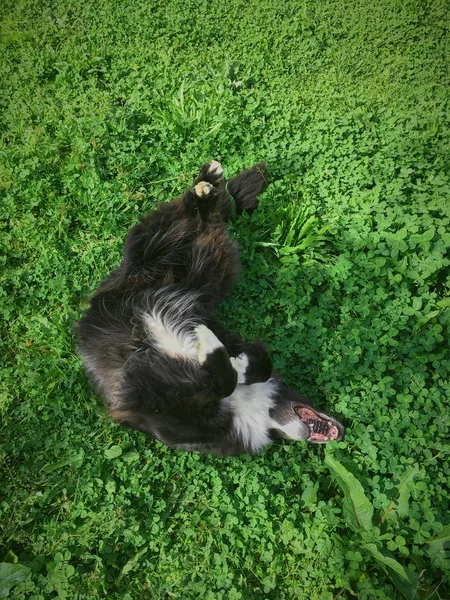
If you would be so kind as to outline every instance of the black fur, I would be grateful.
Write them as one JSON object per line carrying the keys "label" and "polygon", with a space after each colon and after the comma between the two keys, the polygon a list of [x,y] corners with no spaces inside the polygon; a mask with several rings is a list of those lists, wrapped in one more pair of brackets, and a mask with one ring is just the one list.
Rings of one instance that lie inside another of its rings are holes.
{"label": "black fur", "polygon": [[[261,163],[230,180],[226,187],[220,165],[214,162],[203,166],[193,186],[180,198],[160,207],[130,230],[126,240],[123,260],[119,266],[100,286],[78,326],[79,346],[86,368],[104,398],[113,419],[150,434],[172,447],[226,454],[256,451],[270,441],[271,436],[288,437],[280,428],[291,422],[298,423],[297,439],[309,439],[310,430],[293,410],[294,402],[305,402],[304,398],[282,386],[272,372],[271,360],[264,345],[259,341],[245,342],[236,334],[230,333],[215,319],[213,311],[236,281],[240,270],[237,246],[228,236],[225,223],[232,213],[231,192],[239,214],[257,207],[257,197],[266,186],[265,164]],[[343,434],[343,427],[330,417],[325,417],[339,428],[339,437]],[[246,371],[238,373],[238,363],[244,365]],[[252,425],[254,416],[261,418]]]}

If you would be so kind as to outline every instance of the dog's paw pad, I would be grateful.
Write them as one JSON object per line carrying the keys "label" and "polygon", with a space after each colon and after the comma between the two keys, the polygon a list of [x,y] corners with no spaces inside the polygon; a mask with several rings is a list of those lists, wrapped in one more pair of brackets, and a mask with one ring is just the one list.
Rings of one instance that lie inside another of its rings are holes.
{"label": "dog's paw pad", "polygon": [[217,161],[215,160],[210,163],[208,170],[208,174],[213,176],[217,178],[221,177],[223,173],[223,168],[221,164]]}
{"label": "dog's paw pad", "polygon": [[244,384],[246,383],[246,379],[245,375],[249,364],[249,360],[247,355],[245,353],[241,353],[236,357],[230,357],[230,361],[233,367],[238,375],[238,383]]}
{"label": "dog's paw pad", "polygon": [[208,196],[213,188],[213,185],[205,181],[200,181],[202,182],[197,183],[194,187],[195,192],[198,197],[203,197]]}
{"label": "dog's paw pad", "polygon": [[195,347],[198,353],[198,360],[202,365],[206,360],[208,355],[215,351],[217,349],[224,346],[220,341],[210,329],[204,325],[200,325],[195,328],[196,340]]}

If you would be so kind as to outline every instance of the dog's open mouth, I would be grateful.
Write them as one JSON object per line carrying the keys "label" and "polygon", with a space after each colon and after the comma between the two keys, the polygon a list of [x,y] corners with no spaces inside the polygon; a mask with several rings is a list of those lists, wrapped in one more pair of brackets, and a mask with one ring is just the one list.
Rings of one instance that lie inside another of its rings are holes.
{"label": "dog's open mouth", "polygon": [[299,404],[294,404],[292,408],[303,422],[309,427],[310,435],[307,441],[314,443],[326,443],[333,440],[338,440],[342,439],[344,432],[343,427],[335,421],[329,417],[319,415],[316,411],[314,411],[311,407]]}

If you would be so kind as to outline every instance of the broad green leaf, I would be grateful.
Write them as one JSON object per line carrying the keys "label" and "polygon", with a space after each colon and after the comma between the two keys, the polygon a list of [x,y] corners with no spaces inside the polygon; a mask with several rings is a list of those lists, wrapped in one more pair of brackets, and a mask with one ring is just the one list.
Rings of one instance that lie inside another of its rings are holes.
{"label": "broad green leaf", "polygon": [[407,575],[404,567],[395,559],[385,554],[378,549],[376,545],[372,543],[369,543],[362,546],[360,548],[368,552],[379,562],[395,571],[402,579],[409,580]]}
{"label": "broad green leaf", "polygon": [[386,572],[392,581],[407,600],[415,600],[418,598],[417,589],[418,578],[416,574],[407,570],[394,558],[388,555],[384,550],[378,549],[376,545],[372,543],[369,543],[361,546],[361,550],[368,552],[382,567]]}
{"label": "broad green leaf", "polygon": [[450,295],[449,297],[445,297],[437,302],[436,301],[436,305],[440,307],[442,309],[449,308],[450,306]]}
{"label": "broad green leaf", "polygon": [[123,460],[128,463],[131,463],[136,461],[139,460],[140,454],[134,451],[129,451],[131,452],[127,452],[122,455],[122,460]]}
{"label": "broad green leaf", "polygon": [[77,453],[62,460],[55,463],[45,465],[42,470],[46,473],[49,473],[53,471],[57,470],[63,467],[70,465],[76,468],[78,468],[82,465],[84,457],[84,452],[81,448]]}
{"label": "broad green leaf", "polygon": [[117,445],[115,445],[110,448],[105,450],[104,452],[104,456],[109,460],[111,460],[121,456],[122,452],[122,448]]}
{"label": "broad green leaf", "polygon": [[0,565],[0,598],[8,598],[11,589],[21,583],[26,579],[30,569],[24,565],[1,562]]}
{"label": "broad green leaf", "polygon": [[295,254],[295,253],[297,249],[298,248],[286,245],[279,249],[279,254],[283,256],[291,254]]}
{"label": "broad green leaf", "polygon": [[428,539],[423,543],[431,543],[438,542],[438,541],[443,543],[448,542],[450,542],[450,524],[443,527],[442,531],[432,538]]}
{"label": "broad green leaf", "polygon": [[436,311],[431,311],[427,314],[419,319],[419,323],[421,324],[425,324],[426,323],[430,320],[434,318],[440,314],[440,311],[438,310],[434,310]]}
{"label": "broad green leaf", "polygon": [[422,240],[426,242],[431,241],[433,238],[435,234],[435,229],[436,228],[432,227],[431,228],[425,231],[422,235]]}
{"label": "broad green leaf", "polygon": [[422,299],[418,297],[416,297],[413,299],[412,306],[415,311],[419,311],[422,307]]}
{"label": "broad green leaf", "polygon": [[355,476],[351,473],[341,464],[333,458],[331,454],[327,452],[325,459],[325,463],[328,467],[342,489],[345,497],[344,506],[348,523],[353,529],[358,530],[362,528],[366,531],[370,531],[374,525],[372,521],[374,510],[373,505],[367,497],[361,484]]}
{"label": "broad green leaf", "polygon": [[292,227],[287,235],[285,240],[284,243],[285,246],[291,246],[294,239],[295,229]]}
{"label": "broad green leaf", "polygon": [[317,501],[317,499],[318,481],[313,485],[309,485],[311,486],[306,487],[302,494],[301,498],[305,505],[308,507],[315,505]]}
{"label": "broad green leaf", "polygon": [[408,582],[401,576],[398,573],[387,567],[386,570],[387,575],[395,586],[403,595],[407,600],[418,600],[419,598],[417,590],[418,590],[419,578],[418,574],[407,569],[404,570],[408,577]]}
{"label": "broad green leaf", "polygon": [[430,556],[434,558],[443,553],[450,545],[450,524],[443,527],[441,532],[432,538],[425,541],[425,543],[429,544],[429,552]]}
{"label": "broad green leaf", "polygon": [[4,562],[6,563],[17,564],[19,561],[18,556],[10,549],[4,558]]}
{"label": "broad green leaf", "polygon": [[134,569],[139,562],[140,558],[147,552],[148,546],[145,546],[139,550],[131,559],[129,559],[122,569],[119,578],[119,582],[127,574]]}
{"label": "broad green leaf", "polygon": [[416,245],[421,243],[422,239],[423,239],[421,234],[414,234],[410,236],[409,240],[409,244],[411,249],[414,249]]}
{"label": "broad green leaf", "polygon": [[398,493],[397,506],[397,510],[398,514],[402,517],[407,516],[409,508],[409,499],[411,491],[414,486],[414,479],[418,474],[420,469],[418,465],[416,464],[405,471],[405,472],[400,479],[399,483],[397,486]]}
{"label": "broad green leaf", "polygon": [[301,240],[305,235],[307,230],[313,228],[317,225],[317,218],[313,215],[311,215],[304,223],[301,228],[298,234],[297,239],[297,240]]}

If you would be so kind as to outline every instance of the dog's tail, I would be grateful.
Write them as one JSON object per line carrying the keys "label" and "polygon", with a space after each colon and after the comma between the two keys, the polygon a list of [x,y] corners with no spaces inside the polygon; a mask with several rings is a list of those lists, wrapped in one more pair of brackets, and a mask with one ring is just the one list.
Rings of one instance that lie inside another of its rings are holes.
{"label": "dog's tail", "polygon": [[241,214],[244,210],[250,214],[258,206],[258,196],[263,192],[267,185],[267,167],[265,162],[261,162],[242,172],[227,182],[227,189],[232,201],[232,206],[234,201],[236,214]]}

